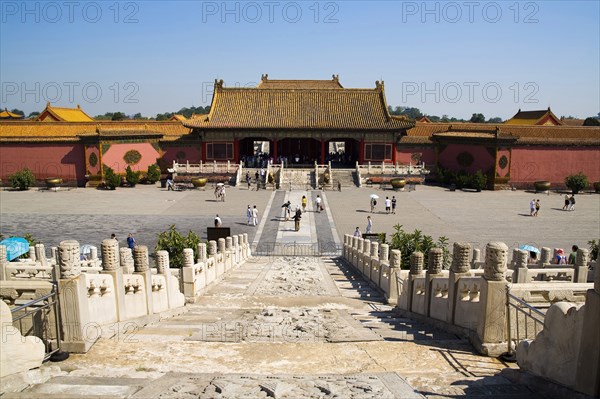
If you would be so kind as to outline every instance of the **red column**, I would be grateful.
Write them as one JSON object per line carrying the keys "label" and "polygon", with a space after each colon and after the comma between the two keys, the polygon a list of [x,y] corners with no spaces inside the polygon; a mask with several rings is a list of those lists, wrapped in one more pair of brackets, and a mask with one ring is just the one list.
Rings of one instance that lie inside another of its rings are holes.
{"label": "red column", "polygon": [[239,140],[236,138],[234,138],[233,145],[234,158],[234,162],[237,164],[239,164],[240,160],[239,151]]}
{"label": "red column", "polygon": [[321,139],[321,149],[320,164],[323,165],[325,164],[325,140]]}
{"label": "red column", "polygon": [[272,152],[273,162],[275,163],[277,159],[278,155],[278,141],[277,139],[273,139],[272,142],[273,148]]}
{"label": "red column", "polygon": [[359,142],[359,158],[358,160],[359,164],[363,164],[364,162],[365,146],[365,142],[363,138],[361,138],[361,140]]}
{"label": "red column", "polygon": [[397,157],[397,143],[393,142],[392,145],[392,164],[394,164],[395,165]]}

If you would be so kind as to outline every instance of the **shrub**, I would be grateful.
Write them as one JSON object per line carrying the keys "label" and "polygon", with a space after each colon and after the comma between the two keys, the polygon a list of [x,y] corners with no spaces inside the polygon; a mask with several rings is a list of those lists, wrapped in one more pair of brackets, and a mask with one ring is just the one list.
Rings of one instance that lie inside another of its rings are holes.
{"label": "shrub", "polygon": [[113,190],[120,185],[121,180],[120,176],[115,173],[113,169],[105,165],[104,170],[104,180],[106,185],[109,189]]}
{"label": "shrub", "polygon": [[471,180],[470,184],[475,190],[480,191],[486,187],[487,181],[487,176],[480,170],[479,169],[476,173],[471,176]]}
{"label": "shrub", "polygon": [[410,266],[410,255],[414,252],[419,251],[424,254],[424,264],[426,268],[428,263],[428,251],[432,248],[441,248],[444,254],[443,261],[444,269],[449,268],[450,260],[448,245],[448,238],[444,236],[438,238],[437,242],[434,242],[432,237],[427,235],[423,235],[420,230],[416,230],[412,233],[408,233],[403,230],[402,225],[397,225],[393,227],[397,230],[393,233],[390,244],[389,242],[390,249],[397,249],[401,251],[401,267],[407,270]]}
{"label": "shrub", "polygon": [[[592,261],[596,261],[598,260],[599,250],[600,241],[599,239],[597,243],[596,240],[590,240],[592,241],[588,241],[588,245],[590,245],[589,252],[590,260]],[[596,272],[600,272],[597,267]]]}
{"label": "shrub", "polygon": [[32,171],[27,168],[23,168],[25,169],[20,170],[9,176],[9,180],[13,188],[17,188],[20,190],[26,190],[30,187],[34,185],[35,181],[35,178]]}
{"label": "shrub", "polygon": [[169,253],[170,267],[175,268],[181,268],[183,265],[183,250],[186,248],[191,248],[194,252],[194,258],[197,259],[197,247],[201,240],[197,234],[192,231],[188,232],[186,237],[176,230],[175,225],[171,225],[168,231],[164,231],[158,234],[158,241],[154,251],[165,250]]}
{"label": "shrub", "polygon": [[131,187],[133,187],[139,182],[140,178],[140,172],[138,171],[133,171],[130,166],[127,166],[126,171],[126,180]]}
{"label": "shrub", "polygon": [[154,184],[155,183],[160,179],[161,171],[161,170],[158,164],[153,164],[148,167],[147,174],[147,180],[150,184]]}
{"label": "shrub", "polygon": [[565,185],[570,189],[571,189],[573,194],[577,194],[581,190],[585,189],[589,184],[587,177],[582,172],[578,172],[580,173],[574,175],[570,175],[565,178]]}

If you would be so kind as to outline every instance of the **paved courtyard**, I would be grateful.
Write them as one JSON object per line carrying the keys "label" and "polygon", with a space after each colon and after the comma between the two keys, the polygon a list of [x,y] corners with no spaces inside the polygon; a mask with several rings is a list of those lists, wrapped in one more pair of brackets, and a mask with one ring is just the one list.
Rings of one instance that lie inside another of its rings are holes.
{"label": "paved courtyard", "polygon": [[[499,372],[513,366],[492,358],[477,356],[467,339],[396,315],[377,293],[338,258],[301,256],[255,257],[209,289],[182,314],[144,326],[137,326],[100,339],[86,355],[73,355],[63,363],[45,365],[31,378],[46,382],[21,392],[7,392],[5,398],[72,398],[85,396],[131,398],[335,398],[540,398],[524,385],[514,384]],[[524,192],[449,192],[441,188],[419,186],[415,192],[398,192],[356,188],[340,192],[258,191],[230,188],[225,202],[216,202],[211,191],[168,192],[154,187],[142,186],[113,192],[95,190],[0,192],[0,231],[5,236],[27,232],[51,246],[66,238],[97,245],[114,231],[123,245],[125,236],[132,231],[139,243],[154,247],[157,233],[172,224],[185,231],[192,229],[204,238],[217,212],[234,234],[246,232],[255,247],[275,242],[282,244],[339,243],[344,233],[352,233],[357,225],[364,231],[370,193],[379,194],[378,212],[372,214],[375,231],[391,234],[396,223],[411,231],[416,228],[435,237],[445,234],[451,241],[466,240],[481,248],[489,241],[501,240],[512,246],[522,243],[553,247],[580,244],[599,236],[600,195],[579,195],[576,212],[562,212],[562,196],[554,193],[542,196]],[[295,208],[304,194],[309,198],[309,210],[303,214],[299,231],[295,231],[293,221],[285,221],[281,205],[289,199]],[[397,215],[382,213],[383,199],[394,194],[399,199]],[[248,204],[260,210],[259,226],[248,226],[245,214]],[[528,202],[534,197],[542,199],[542,210],[537,218],[528,216]],[[313,202],[318,194],[324,201],[324,212],[313,212]],[[15,391],[28,385],[17,379],[5,384]]]}
{"label": "paved courtyard", "polygon": [[[451,241],[470,241],[475,248],[484,248],[489,241],[504,241],[510,248],[527,243],[539,247],[560,247],[568,250],[574,244],[587,248],[587,241],[600,238],[600,196],[596,194],[577,195],[576,211],[562,211],[564,194],[554,193],[547,194],[518,191],[451,192],[441,187],[418,186],[416,191],[395,192],[368,188],[358,188],[321,192],[249,191],[245,188],[231,188],[227,190],[226,202],[217,202],[211,189],[174,192],[149,186],[139,186],[133,189],[122,188],[113,192],[87,189],[54,192],[32,190],[24,192],[0,191],[0,234],[6,236],[30,233],[48,246],[55,246],[63,239],[78,239],[80,243],[99,245],[101,240],[115,233],[123,246],[128,233],[133,232],[137,243],[155,247],[158,233],[173,224],[181,231],[193,230],[206,239],[206,226],[212,226],[216,213],[223,219],[223,226],[229,226],[233,234],[248,233],[250,242],[254,242],[259,229],[247,225],[246,210],[248,205],[256,205],[260,212],[259,223],[265,219],[260,239],[270,241],[282,238],[277,222],[282,214],[280,206],[289,198],[293,207],[299,204],[302,195],[309,197],[309,209],[313,210],[311,200],[319,193],[325,200],[325,213],[316,215],[309,211],[309,217],[318,216],[313,222],[329,224],[336,229],[326,237],[319,235],[320,242],[342,240],[344,234],[353,233],[357,226],[364,232],[369,211],[369,195],[374,193],[380,196],[376,211],[372,216],[375,232],[393,233],[395,224],[400,224],[408,232],[418,229],[435,239],[439,236],[446,236]],[[398,198],[398,209],[395,215],[385,215],[383,204],[386,196]],[[529,216],[529,202],[534,198],[540,198],[542,207],[537,218]],[[299,240],[300,234],[285,233],[288,241]],[[293,229],[291,220],[283,229]],[[305,218],[301,221],[301,226],[311,222]]]}

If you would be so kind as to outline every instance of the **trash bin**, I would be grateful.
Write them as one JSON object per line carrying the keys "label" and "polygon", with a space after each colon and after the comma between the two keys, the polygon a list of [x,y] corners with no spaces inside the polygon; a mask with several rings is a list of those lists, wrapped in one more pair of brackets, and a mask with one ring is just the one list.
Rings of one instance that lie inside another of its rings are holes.
{"label": "trash bin", "polygon": [[450,191],[456,191],[456,184],[451,184],[450,187]]}

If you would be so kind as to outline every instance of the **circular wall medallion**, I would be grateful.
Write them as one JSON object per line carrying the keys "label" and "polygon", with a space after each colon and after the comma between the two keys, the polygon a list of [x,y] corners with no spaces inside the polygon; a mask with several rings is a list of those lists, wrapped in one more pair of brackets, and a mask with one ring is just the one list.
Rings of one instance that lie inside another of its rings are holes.
{"label": "circular wall medallion", "polygon": [[456,159],[459,165],[465,168],[466,168],[472,165],[474,161],[474,158],[472,154],[468,152],[460,152],[462,153],[458,154]]}
{"label": "circular wall medallion", "polygon": [[124,161],[128,164],[130,165],[134,165],[138,163],[141,160],[142,156],[137,150],[129,150],[131,151],[127,151],[123,157]]}
{"label": "circular wall medallion", "polygon": [[500,158],[499,163],[499,165],[501,169],[505,169],[508,165],[508,160],[506,156],[504,155]]}
{"label": "circular wall medallion", "polygon": [[98,163],[98,158],[96,154],[97,153],[91,153],[89,157],[89,165],[92,167],[96,167]]}

